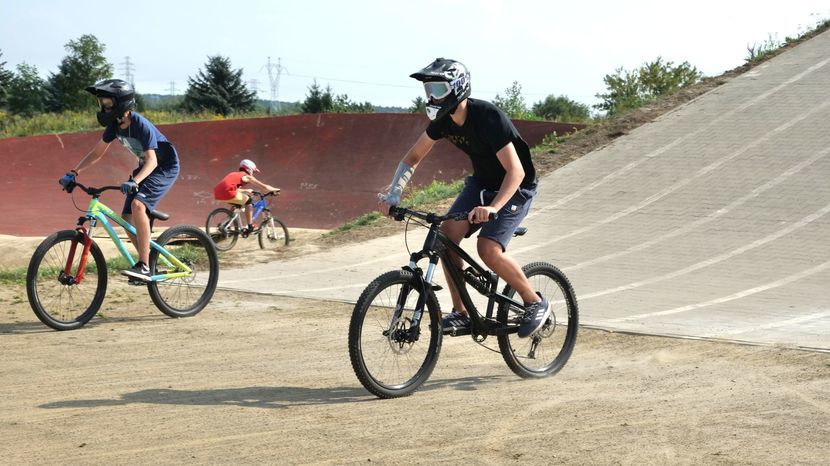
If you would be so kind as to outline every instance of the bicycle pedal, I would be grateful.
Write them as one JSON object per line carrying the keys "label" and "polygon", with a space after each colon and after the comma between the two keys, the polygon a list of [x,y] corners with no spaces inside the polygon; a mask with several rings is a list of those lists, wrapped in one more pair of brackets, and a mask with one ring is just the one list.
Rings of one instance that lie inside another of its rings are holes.
{"label": "bicycle pedal", "polygon": [[453,337],[470,335],[472,330],[468,327],[462,328],[453,327],[449,328],[443,328],[443,335]]}

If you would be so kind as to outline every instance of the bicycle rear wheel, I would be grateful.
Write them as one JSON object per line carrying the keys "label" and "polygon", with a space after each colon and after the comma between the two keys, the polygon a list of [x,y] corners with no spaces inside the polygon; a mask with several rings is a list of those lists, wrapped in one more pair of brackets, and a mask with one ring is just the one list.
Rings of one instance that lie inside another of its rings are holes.
{"label": "bicycle rear wheel", "polygon": [[[189,225],[176,225],[161,234],[156,242],[180,261],[189,267],[192,272],[186,276],[149,282],[148,289],[152,301],[163,313],[171,317],[187,317],[197,314],[208,304],[216,289],[219,271],[218,258],[213,241],[197,227]],[[184,272],[173,265],[157,249],[152,249],[149,258],[149,267],[153,274],[173,273]]]}
{"label": "bicycle rear wheel", "polygon": [[[504,360],[513,372],[524,378],[540,378],[557,373],[567,362],[573,350],[576,340],[578,328],[578,310],[575,294],[567,277],[557,268],[550,264],[537,262],[525,265],[523,270],[534,290],[538,291],[549,301],[551,308],[551,316],[539,332],[529,338],[519,338],[515,331],[498,336],[499,347]],[[498,307],[497,320],[513,329],[518,326],[523,312],[505,304]],[[507,286],[503,294],[513,297],[516,291]]]}
{"label": "bicycle rear wheel", "polygon": [[[96,243],[92,243],[84,271],[78,270],[83,254],[85,236],[76,230],[65,230],[50,235],[36,249],[30,261],[27,272],[26,285],[28,300],[35,314],[42,323],[56,330],[69,330],[83,327],[98,311],[106,294],[107,282],[106,262],[103,255]],[[78,275],[83,272],[83,279],[78,283]]]}
{"label": "bicycle rear wheel", "polygon": [[222,251],[227,251],[233,248],[237,241],[241,230],[238,218],[233,219],[234,215],[232,211],[226,208],[217,208],[208,215],[205,227],[205,231],[212,240],[217,250]]}
{"label": "bicycle rear wheel", "polygon": [[409,271],[398,270],[386,273],[377,278],[363,291],[353,311],[349,329],[349,350],[352,366],[357,377],[368,391],[381,398],[395,398],[409,395],[428,379],[434,368],[439,354],[442,340],[440,307],[432,289],[427,287],[425,298],[426,307],[418,327],[411,327],[415,306],[422,293],[419,280]]}
{"label": "bicycle rear wheel", "polygon": [[258,237],[259,243],[261,249],[274,249],[278,250],[289,245],[289,233],[287,227],[280,219],[271,216],[264,220],[261,226]]}

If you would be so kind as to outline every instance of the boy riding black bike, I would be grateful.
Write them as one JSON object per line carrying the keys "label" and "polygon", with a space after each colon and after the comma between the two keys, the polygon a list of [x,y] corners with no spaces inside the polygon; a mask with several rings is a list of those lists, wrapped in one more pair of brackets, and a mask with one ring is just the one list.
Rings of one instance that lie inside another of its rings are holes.
{"label": "boy riding black bike", "polygon": [[[388,191],[379,195],[382,202],[381,211],[388,214],[390,207],[399,204],[403,190],[417,167],[438,140],[446,138],[470,157],[473,167],[473,174],[465,180],[465,185],[449,212],[470,212],[466,220],[452,220],[442,223],[441,231],[456,244],[480,230],[477,245],[477,251],[483,262],[508,283],[523,299],[527,311],[518,332],[519,337],[528,337],[541,330],[551,313],[549,301],[534,291],[518,263],[505,254],[506,248],[515,231],[527,214],[536,191],[536,176],[529,149],[508,117],[494,105],[488,102],[471,98],[470,73],[464,65],[454,60],[438,58],[434,62],[410,76],[423,82],[427,97],[426,112],[431,122],[424,132],[401,160]],[[465,329],[470,327],[470,317],[453,283],[448,281],[454,310],[442,320],[444,329]],[[450,254],[456,265],[461,266],[459,256]]]}

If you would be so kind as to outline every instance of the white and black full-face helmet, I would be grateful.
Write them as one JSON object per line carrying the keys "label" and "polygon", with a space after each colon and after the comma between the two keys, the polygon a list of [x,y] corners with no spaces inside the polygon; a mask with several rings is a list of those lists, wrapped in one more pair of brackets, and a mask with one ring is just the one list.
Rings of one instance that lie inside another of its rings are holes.
{"label": "white and black full-face helmet", "polygon": [[[134,109],[136,105],[134,88],[130,83],[119,79],[106,79],[84,89],[99,98],[99,102],[100,110],[96,115],[99,123],[103,126],[108,126],[114,122],[120,122],[122,117],[126,111]],[[113,102],[112,106],[106,108],[100,101],[103,97],[111,98]]]}
{"label": "white and black full-face helmet", "polygon": [[426,112],[431,121],[439,119],[448,114],[453,113],[458,104],[469,96],[471,91],[470,73],[462,63],[451,59],[439,58],[419,71],[409,76],[423,82],[427,97]]}

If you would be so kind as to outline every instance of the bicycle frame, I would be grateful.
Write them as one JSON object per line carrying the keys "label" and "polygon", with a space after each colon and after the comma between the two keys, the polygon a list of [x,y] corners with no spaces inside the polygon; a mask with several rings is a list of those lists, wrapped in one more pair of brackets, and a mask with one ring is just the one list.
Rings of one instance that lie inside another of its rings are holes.
{"label": "bicycle frame", "polygon": [[[451,280],[471,318],[471,332],[477,337],[517,332],[518,327],[507,327],[493,320],[493,313],[496,303],[513,306],[519,309],[524,309],[523,303],[498,292],[499,276],[477,263],[472,257],[440,231],[438,224],[431,224],[422,250],[411,254],[409,265],[405,268],[412,272],[421,282],[422,292],[413,316],[413,327],[419,324],[424,310],[426,286],[434,287],[432,279],[439,259],[447,264],[448,280]],[[466,287],[468,282],[481,294],[488,298],[486,314],[482,315],[474,304]],[[461,260],[471,266],[463,272],[450,258],[450,251],[458,255]],[[417,263],[425,258],[429,258],[429,264],[425,275]],[[399,308],[405,302],[408,290],[404,289],[399,300]],[[440,251],[435,251],[437,242],[444,246]],[[466,273],[470,274],[469,281],[464,278]]]}
{"label": "bicycle frame", "polygon": [[[93,231],[99,223],[103,227],[115,245],[121,255],[133,266],[136,262],[119,237],[109,220],[113,221],[122,227],[132,235],[136,235],[136,228],[99,201],[100,194],[96,194],[92,199],[84,217],[79,218],[77,230],[84,235],[84,247],[75,282],[80,283],[83,279],[89,251],[93,241]],[[164,262],[164,266],[173,267],[180,271],[171,273],[157,274],[151,276],[151,281],[159,281],[168,279],[185,277],[192,274],[192,269],[180,261],[162,246],[151,240],[150,248],[159,252],[159,259]],[[72,243],[64,273],[71,277],[71,267],[74,258],[76,243]],[[89,228],[83,228],[84,222],[89,222]]]}
{"label": "bicycle frame", "polygon": [[[264,198],[251,204],[251,207],[255,209],[252,215],[252,220],[255,221],[259,216],[262,212],[271,210],[267,207],[267,203]],[[227,224],[229,225],[234,223],[239,217],[242,212],[241,210],[242,206],[231,204],[233,213],[232,217],[228,220]]]}

